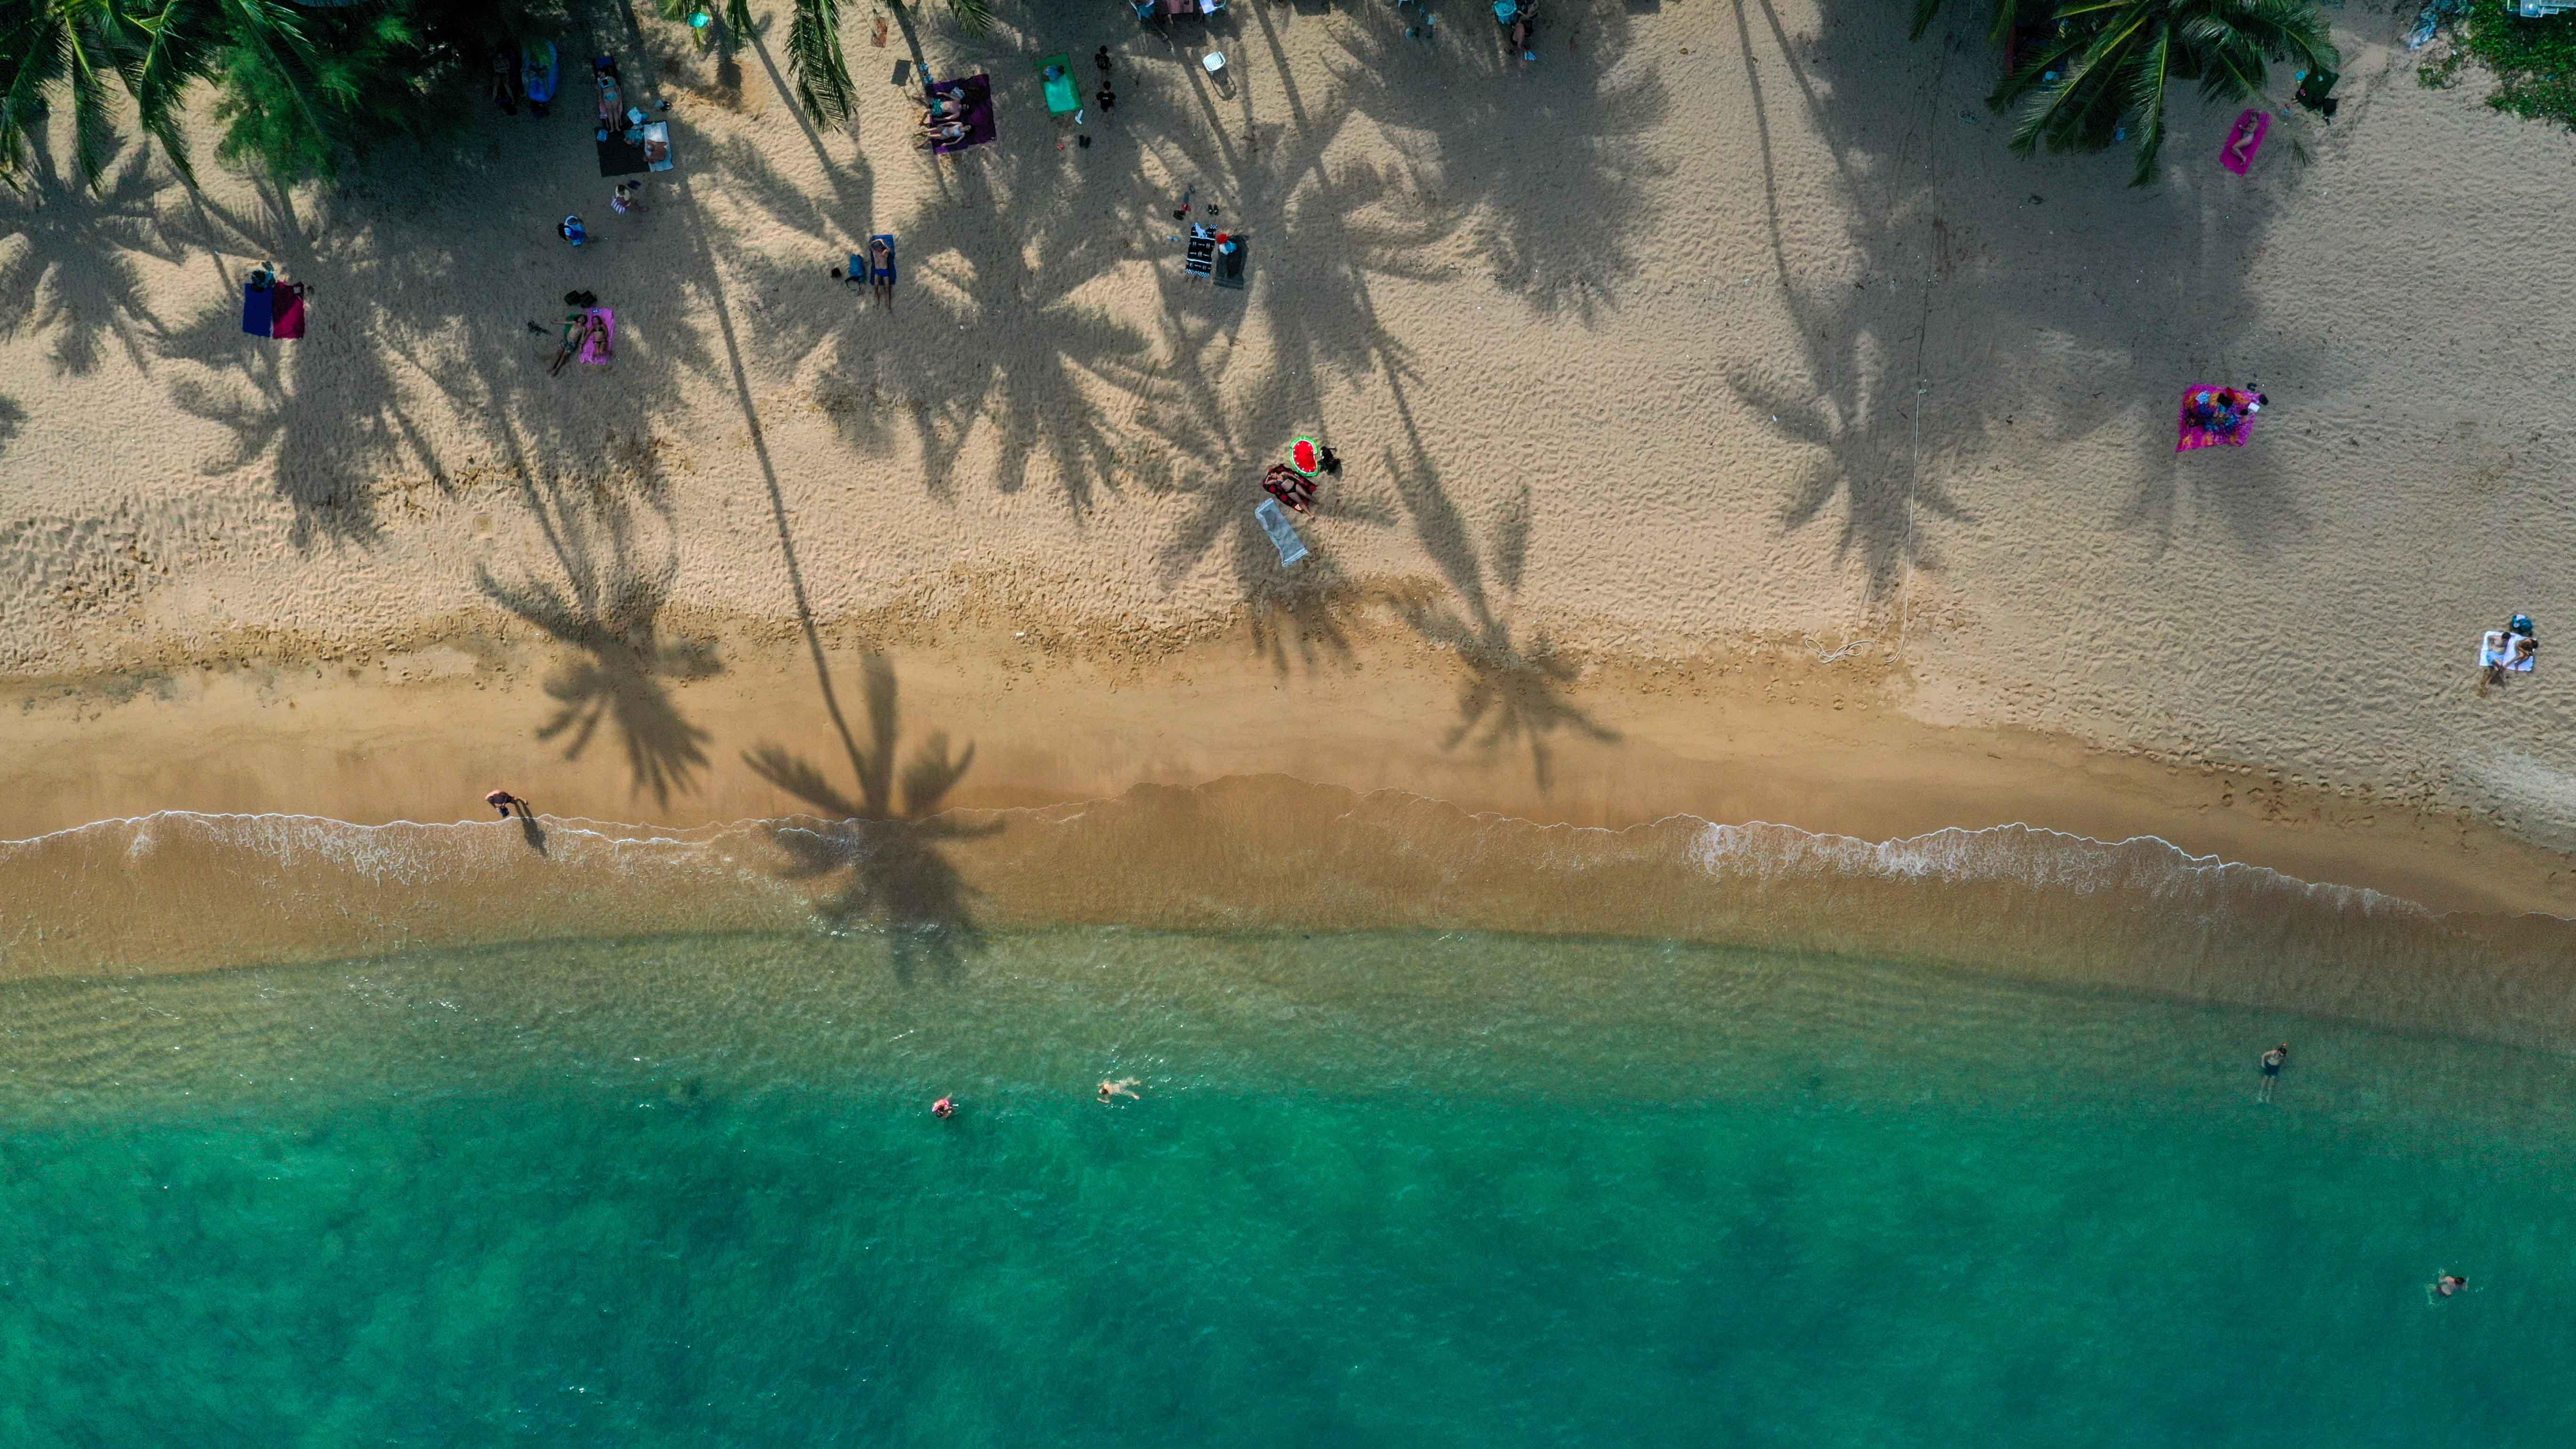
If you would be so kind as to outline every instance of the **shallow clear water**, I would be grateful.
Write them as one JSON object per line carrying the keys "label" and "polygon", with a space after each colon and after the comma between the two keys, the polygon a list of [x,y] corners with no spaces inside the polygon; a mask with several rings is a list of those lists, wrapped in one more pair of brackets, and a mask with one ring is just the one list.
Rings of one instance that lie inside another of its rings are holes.
{"label": "shallow clear water", "polygon": [[[1203,935],[1066,930],[995,933],[979,952],[891,969],[881,940],[758,934],[551,944],[141,980],[29,982],[0,989],[0,1439],[16,1444],[547,1445],[2196,1445],[2557,1444],[2576,1426],[2566,1060],[2562,1056],[1838,959],[1663,944],[1418,933]],[[2276,1106],[2253,1102],[2253,1054],[2285,1035],[2297,1052]],[[1102,1108],[1091,1087],[1107,1074],[1145,1079],[1142,1102]],[[2470,1295],[2433,1306],[2423,1285],[2443,1267],[2471,1276]],[[924,1110],[943,1091],[966,1104],[948,1124]]]}

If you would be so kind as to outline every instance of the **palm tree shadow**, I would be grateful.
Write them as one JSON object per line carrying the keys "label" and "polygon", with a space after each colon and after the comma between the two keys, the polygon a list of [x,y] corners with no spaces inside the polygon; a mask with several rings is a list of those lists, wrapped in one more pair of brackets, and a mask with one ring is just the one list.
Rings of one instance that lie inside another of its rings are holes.
{"label": "palm tree shadow", "polygon": [[[1566,732],[1603,744],[1618,744],[1621,738],[1564,696],[1581,675],[1580,663],[1564,655],[1542,630],[1516,643],[1510,623],[1494,606],[1486,581],[1487,567],[1468,526],[1440,484],[1438,471],[1416,440],[1409,462],[1386,449],[1383,464],[1425,549],[1446,574],[1451,588],[1446,598],[1427,589],[1390,599],[1399,618],[1427,641],[1452,650],[1470,673],[1460,690],[1458,717],[1441,744],[1445,752],[1467,744],[1489,755],[1520,741],[1528,745],[1536,785],[1543,791],[1553,786],[1554,738]],[[1507,591],[1517,585],[1527,550],[1527,494],[1525,489],[1506,511],[1485,552]]]}
{"label": "palm tree shadow", "polygon": [[869,739],[864,746],[844,729],[842,736],[857,786],[857,799],[845,794],[820,768],[776,745],[763,745],[741,757],[756,774],[830,818],[777,822],[770,833],[788,857],[781,877],[798,881],[841,881],[816,907],[818,918],[832,935],[881,930],[897,980],[909,986],[925,968],[942,983],[957,980],[965,957],[981,952],[986,941],[969,908],[970,891],[940,847],[952,842],[988,838],[1003,829],[1000,822],[966,822],[941,813],[945,799],[972,766],[974,746],[952,756],[947,734],[934,731],[897,774],[900,727],[896,681],[891,662],[881,655],[869,655],[863,665]]}
{"label": "palm tree shadow", "polygon": [[635,790],[666,806],[673,793],[691,791],[705,763],[706,732],[685,720],[670,696],[668,683],[710,677],[723,671],[711,640],[668,637],[658,624],[677,572],[676,548],[654,568],[639,567],[625,510],[611,506],[603,528],[557,497],[542,497],[531,487],[530,506],[563,572],[562,586],[535,579],[506,585],[478,565],[478,587],[484,596],[578,653],[544,685],[558,709],[536,733],[539,740],[563,740],[566,759],[578,759],[605,723],[613,727],[625,750]]}
{"label": "palm tree shadow", "polygon": [[57,374],[86,375],[101,361],[101,343],[112,333],[138,371],[150,371],[151,347],[165,331],[146,303],[142,278],[127,254],[169,255],[172,250],[156,201],[170,181],[151,169],[149,149],[136,146],[103,175],[96,193],[59,171],[48,147],[37,146],[26,182],[0,226],[0,329],[3,336],[23,326],[54,334],[49,362]]}

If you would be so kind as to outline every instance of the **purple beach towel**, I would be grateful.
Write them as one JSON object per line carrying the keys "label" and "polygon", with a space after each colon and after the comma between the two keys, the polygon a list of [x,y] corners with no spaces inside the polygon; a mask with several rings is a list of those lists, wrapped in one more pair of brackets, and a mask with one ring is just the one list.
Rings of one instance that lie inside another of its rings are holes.
{"label": "purple beach towel", "polygon": [[2203,392],[2214,394],[2223,391],[2234,391],[2249,402],[2253,395],[2242,389],[2225,389],[2215,384],[2196,384],[2183,390],[2179,409],[2177,452],[2222,445],[2243,446],[2250,435],[2255,415],[2246,412],[2232,431],[2222,432],[2202,427],[2192,421],[2192,410],[2196,397]]}
{"label": "purple beach towel", "polygon": [[958,142],[934,144],[930,149],[936,154],[950,154],[994,141],[998,134],[990,80],[987,74],[977,73],[956,83],[965,91],[962,118],[967,127],[966,137]]}

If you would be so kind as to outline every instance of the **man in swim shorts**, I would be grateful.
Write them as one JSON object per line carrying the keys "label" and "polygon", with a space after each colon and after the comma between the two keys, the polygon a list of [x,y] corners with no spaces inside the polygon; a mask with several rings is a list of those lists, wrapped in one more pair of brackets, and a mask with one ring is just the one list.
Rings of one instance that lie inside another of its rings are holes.
{"label": "man in swim shorts", "polygon": [[1104,1104],[1113,1102],[1117,1098],[1122,1097],[1132,1100],[1141,1100],[1140,1094],[1134,1089],[1142,1085],[1140,1079],[1103,1080],[1098,1086],[1098,1100]]}
{"label": "man in swim shorts", "polygon": [[2288,1043],[2281,1043],[2263,1053],[2259,1060],[2261,1082],[2258,1091],[2258,1101],[2268,1102],[2272,1100],[2277,1081],[2289,1054]]}

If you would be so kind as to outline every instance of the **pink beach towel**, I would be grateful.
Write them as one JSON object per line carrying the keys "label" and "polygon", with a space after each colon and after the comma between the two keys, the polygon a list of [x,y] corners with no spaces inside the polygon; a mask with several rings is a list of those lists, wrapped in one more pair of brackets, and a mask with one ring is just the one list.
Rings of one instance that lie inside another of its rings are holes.
{"label": "pink beach towel", "polygon": [[582,363],[606,367],[614,358],[615,321],[613,309],[601,307],[589,309],[589,316],[594,324],[585,339],[579,356]]}
{"label": "pink beach towel", "polygon": [[306,310],[301,288],[293,284],[280,282],[274,288],[274,315],[272,336],[281,339],[303,339],[306,329]]}
{"label": "pink beach towel", "polygon": [[[2246,413],[2232,432],[2221,432],[2199,426],[2192,421],[2191,413],[2195,397],[2202,392],[2217,393],[2223,389],[2218,384],[2196,384],[2183,390],[2178,417],[2177,452],[2221,445],[2244,446],[2249,436],[2255,415]],[[2226,389],[2235,392],[2248,403],[2253,396],[2242,389]]]}
{"label": "pink beach towel", "polygon": [[2240,115],[2222,149],[2220,158],[2222,166],[2236,175],[2243,176],[2247,174],[2268,130],[2270,113],[2249,108]]}

